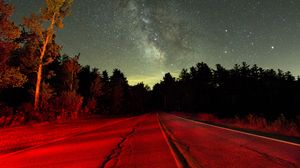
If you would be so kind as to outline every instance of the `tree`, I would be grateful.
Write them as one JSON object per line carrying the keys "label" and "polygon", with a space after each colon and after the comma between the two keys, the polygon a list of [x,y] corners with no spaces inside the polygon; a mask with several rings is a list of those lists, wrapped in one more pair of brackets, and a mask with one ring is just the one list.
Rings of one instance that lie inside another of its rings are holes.
{"label": "tree", "polygon": [[13,13],[14,7],[8,4],[4,3],[4,1],[2,0],[0,0],[0,31],[0,52],[0,64],[6,63],[8,60],[8,58],[12,51],[17,47],[17,44],[13,41],[20,36],[20,31],[18,27],[11,21],[10,22],[10,17],[11,17]]}
{"label": "tree", "polygon": [[191,75],[189,73],[187,69],[183,69],[180,74],[179,77],[180,80],[186,83],[187,82],[191,79]]}
{"label": "tree", "polygon": [[123,113],[125,112],[124,110],[126,106],[126,101],[128,97],[128,82],[124,75],[120,70],[116,69],[113,72],[112,76],[110,78],[110,82],[112,90],[111,94],[112,98],[112,102],[111,111],[115,114],[119,114],[123,112]]}
{"label": "tree", "polygon": [[97,104],[100,105],[100,111],[103,113],[108,113],[110,110],[112,102],[112,88],[111,88],[109,76],[107,71],[103,71],[101,75],[102,89],[102,93],[100,97],[101,103]]}
{"label": "tree", "polygon": [[98,111],[99,107],[100,103],[99,104],[101,95],[102,97],[103,91],[103,85],[101,76],[98,70],[99,69],[94,68],[91,73],[90,75],[91,81],[89,91],[90,91],[86,107],[87,107],[89,111],[95,113],[97,108]]}
{"label": "tree", "polygon": [[174,106],[175,102],[174,102],[176,95],[175,88],[176,84],[176,80],[170,73],[166,73],[164,77],[163,76],[163,81],[161,82],[162,86],[162,90],[164,94],[164,109],[166,110],[170,110],[175,107]]}
{"label": "tree", "polygon": [[90,66],[86,65],[88,66],[81,67],[80,72],[78,74],[79,83],[79,87],[78,91],[80,95],[84,97],[84,103],[82,104],[86,105],[88,100],[88,98],[90,94],[90,89],[87,88],[90,88],[91,84],[90,73],[91,73]]}
{"label": "tree", "polygon": [[81,67],[79,63],[78,62],[80,55],[81,54],[79,54],[72,58],[66,57],[62,64],[62,68],[63,72],[60,72],[64,74],[63,78],[64,86],[67,88],[64,90],[71,91],[76,91],[78,88],[78,81],[77,76],[79,72]]}
{"label": "tree", "polygon": [[129,101],[130,99],[129,104],[130,104],[129,107],[130,112],[133,113],[139,114],[144,113],[148,110],[150,101],[149,98],[149,90],[150,90],[149,86],[143,84],[143,83],[139,83],[135,85],[130,87],[129,94],[130,96]]}
{"label": "tree", "polygon": [[16,68],[8,65],[8,62],[12,53],[15,49],[19,47],[17,43],[15,41],[20,35],[20,31],[18,27],[12,22],[11,23],[10,18],[13,12],[14,7],[8,4],[7,4],[2,0],[0,0],[0,88],[6,88],[11,86],[15,87],[19,87],[23,85],[26,81],[27,80],[26,76],[20,73],[19,68]]}
{"label": "tree", "polygon": [[83,97],[77,93],[79,86],[79,80],[78,75],[81,69],[81,67],[79,63],[78,62],[80,55],[80,54],[77,55],[73,57],[70,57],[66,55],[60,57],[60,62],[59,66],[56,70],[56,76],[51,79],[55,79],[53,83],[57,84],[57,95],[54,101],[54,102],[53,106],[56,112],[58,120],[59,119],[71,119],[69,118],[75,119],[79,117],[80,111],[83,101]]}
{"label": "tree", "polygon": [[206,63],[200,62],[202,63],[198,63],[194,69],[192,67],[190,71],[191,71],[192,78],[196,81],[197,84],[206,85],[208,85],[212,78],[212,73],[210,68]]}
{"label": "tree", "polygon": [[224,67],[219,64],[216,65],[216,70],[214,70],[214,80],[216,87],[224,87],[224,85],[228,79],[229,77],[229,73]]}
{"label": "tree", "polygon": [[101,76],[98,70],[99,69],[94,68],[91,74],[92,79],[91,80],[91,84],[90,89],[91,97],[98,98],[102,95],[102,90],[103,84]]}
{"label": "tree", "polygon": [[[73,0],[46,0],[46,7],[41,10],[41,14],[39,15],[32,14],[30,18],[24,18],[24,25],[33,33],[38,36],[40,44],[36,46],[39,50],[39,57],[37,74],[35,94],[34,107],[35,110],[38,110],[39,105],[40,93],[40,88],[42,77],[43,66],[50,63],[54,60],[51,56],[45,57],[48,45],[52,40],[54,36],[55,31],[55,27],[62,29],[64,27],[62,22],[65,17],[69,14],[70,10]],[[44,26],[48,25],[48,27]]]}

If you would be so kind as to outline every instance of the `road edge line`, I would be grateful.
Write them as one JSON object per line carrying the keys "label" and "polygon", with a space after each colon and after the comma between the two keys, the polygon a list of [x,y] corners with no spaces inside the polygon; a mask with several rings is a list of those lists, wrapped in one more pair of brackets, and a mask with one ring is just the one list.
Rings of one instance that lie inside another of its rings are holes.
{"label": "road edge line", "polygon": [[169,150],[170,151],[172,155],[174,160],[175,160],[176,165],[178,168],[182,168],[184,167],[182,163],[180,162],[178,157],[175,153],[172,147],[166,134],[163,129],[161,122],[159,118],[159,114],[157,112],[157,121],[160,128],[160,130],[168,146]]}
{"label": "road edge line", "polygon": [[269,140],[278,142],[283,143],[290,145],[291,145],[295,146],[300,147],[300,144],[295,143],[287,141],[277,139],[264,136],[254,134],[241,131],[228,128],[223,127],[210,124],[199,121],[198,121],[191,119],[186,118],[172,114],[169,114],[174,116],[176,116],[174,117],[180,118],[184,120],[189,121],[196,123],[205,125],[218,128],[220,129],[224,129],[225,130],[234,132],[243,134],[251,136],[258,137],[260,138]]}

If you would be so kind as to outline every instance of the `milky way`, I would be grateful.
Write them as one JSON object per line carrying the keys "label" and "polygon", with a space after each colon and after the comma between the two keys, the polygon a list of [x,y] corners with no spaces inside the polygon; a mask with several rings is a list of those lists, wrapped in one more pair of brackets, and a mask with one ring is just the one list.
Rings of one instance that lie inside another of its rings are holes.
{"label": "milky way", "polygon": [[[235,64],[245,61],[251,64],[257,64],[265,68],[280,68],[286,71],[290,71],[295,75],[300,75],[300,0],[294,0],[93,0],[83,1],[75,0],[72,15],[65,20],[65,29],[57,32],[57,39],[64,47],[63,52],[72,55],[81,52],[81,63],[97,67],[101,70],[106,69],[110,71],[114,68],[119,68],[125,73],[131,83],[144,82],[151,85],[159,81],[165,72],[171,72],[175,75],[179,73],[182,68],[187,68],[199,62],[206,62],[212,67],[218,63],[230,68]],[[40,0],[6,0],[17,6],[13,19],[20,23],[21,17],[39,9],[44,3]]]}

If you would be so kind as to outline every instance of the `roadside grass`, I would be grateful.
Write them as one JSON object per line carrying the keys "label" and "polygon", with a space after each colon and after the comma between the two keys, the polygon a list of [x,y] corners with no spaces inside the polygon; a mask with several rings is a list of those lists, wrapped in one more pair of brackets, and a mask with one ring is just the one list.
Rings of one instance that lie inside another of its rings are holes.
{"label": "roadside grass", "polygon": [[256,115],[250,114],[243,118],[239,117],[232,118],[228,119],[222,119],[215,116],[216,115],[206,113],[190,114],[180,112],[176,112],[176,115],[182,116],[186,116],[202,121],[212,122],[213,123],[225,125],[227,126],[240,128],[253,130],[263,132],[279,134],[283,135],[296,137],[300,137],[300,116],[299,116],[293,121],[287,119],[284,115],[280,115],[277,119],[271,122],[262,117]]}

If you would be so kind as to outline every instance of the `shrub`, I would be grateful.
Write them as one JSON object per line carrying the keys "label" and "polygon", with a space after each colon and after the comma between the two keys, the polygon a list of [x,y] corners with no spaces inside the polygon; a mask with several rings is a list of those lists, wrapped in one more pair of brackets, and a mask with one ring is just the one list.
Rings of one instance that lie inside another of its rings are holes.
{"label": "shrub", "polygon": [[76,92],[72,91],[68,91],[66,92],[62,92],[60,96],[57,97],[55,102],[56,110],[58,113],[57,119],[60,120],[73,119],[77,119],[79,115],[79,112],[81,108],[83,100],[83,97],[77,94]]}
{"label": "shrub", "polygon": [[46,83],[43,82],[42,84],[41,93],[40,97],[41,97],[40,103],[40,107],[39,114],[41,118],[39,118],[43,121],[48,121],[55,120],[56,118],[55,112],[55,108],[54,108],[56,103],[55,100],[55,94],[56,96],[54,89],[50,84]]}
{"label": "shrub", "polygon": [[267,122],[265,118],[261,117],[251,114],[249,114],[246,118],[246,124],[248,124],[250,128],[257,129],[255,128],[262,129],[263,129],[267,127],[268,126]]}
{"label": "shrub", "polygon": [[39,112],[35,111],[33,105],[30,103],[24,103],[17,109],[18,113],[22,113],[24,116],[24,122],[41,121],[42,121],[42,116]]}
{"label": "shrub", "polygon": [[274,121],[272,122],[267,122],[267,120],[263,117],[251,114],[244,118],[237,117],[230,119],[220,119],[211,114],[198,114],[198,119],[200,120],[213,122],[221,124],[228,125],[241,128],[251,129],[260,131],[277,133],[290,136],[296,136],[300,137],[300,118],[295,119],[295,121],[289,120],[282,114]]}
{"label": "shrub", "polygon": [[201,120],[206,121],[212,121],[212,122],[217,120],[217,119],[214,115],[206,113],[200,113],[202,114],[198,114],[198,118]]}
{"label": "shrub", "polygon": [[97,105],[96,99],[94,98],[90,98],[92,99],[89,99],[86,106],[87,110],[85,113],[85,115],[88,115],[90,113],[94,113],[96,109]]}
{"label": "shrub", "polygon": [[13,108],[10,107],[2,103],[0,103],[0,111],[1,109],[0,116],[0,126],[2,126],[2,127],[10,125],[12,121],[13,117]]}

